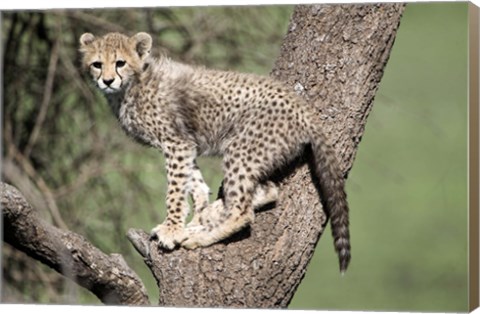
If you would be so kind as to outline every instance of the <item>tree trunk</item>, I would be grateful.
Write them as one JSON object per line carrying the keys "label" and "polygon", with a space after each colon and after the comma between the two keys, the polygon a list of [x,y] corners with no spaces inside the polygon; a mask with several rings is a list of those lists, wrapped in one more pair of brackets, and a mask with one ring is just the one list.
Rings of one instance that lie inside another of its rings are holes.
{"label": "tree trunk", "polygon": [[[286,307],[302,279],[327,220],[307,166],[301,166],[285,176],[280,185],[281,193],[276,207],[257,213],[253,227],[238,234],[234,239],[206,248],[189,251],[181,249],[170,252],[159,251],[153,243],[147,250],[148,236],[145,232],[130,230],[129,237],[142,255],[157,280],[160,291],[159,305],[190,307],[248,307],[263,308]],[[403,4],[369,4],[365,5],[301,5],[296,7],[278,59],[272,72],[272,76],[285,82],[308,100],[324,123],[324,130],[335,146],[345,177],[351,168],[371,105],[389,55],[404,6]],[[323,254],[335,254],[333,249]],[[355,211],[355,204],[350,205]]]}

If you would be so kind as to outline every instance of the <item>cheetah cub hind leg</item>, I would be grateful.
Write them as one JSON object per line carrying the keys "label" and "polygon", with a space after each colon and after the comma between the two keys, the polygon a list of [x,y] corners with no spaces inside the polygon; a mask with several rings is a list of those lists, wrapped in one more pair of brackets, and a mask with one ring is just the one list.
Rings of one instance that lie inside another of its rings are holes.
{"label": "cheetah cub hind leg", "polygon": [[[208,246],[224,239],[232,234],[229,232],[222,232],[215,234],[212,229],[224,229],[222,225],[226,223],[225,217],[226,211],[224,203],[222,199],[218,199],[207,207],[190,222],[185,230],[187,239],[180,245],[188,249],[191,249]],[[255,189],[252,202],[253,207],[257,209],[274,202],[278,199],[278,188],[273,182],[269,181],[264,184],[259,184]]]}
{"label": "cheetah cub hind leg", "polygon": [[[208,206],[201,207],[198,211],[195,207],[195,213],[190,223],[187,224],[187,227],[192,227],[197,226],[211,222],[216,222],[220,221],[222,215],[223,209],[223,201],[222,203],[210,204],[213,206]],[[256,187],[253,198],[253,202],[252,202],[254,209],[258,209],[268,204],[273,203],[277,200],[278,196],[278,189],[274,182],[269,181],[263,184],[260,184]]]}
{"label": "cheetah cub hind leg", "polygon": [[271,181],[267,181],[266,183],[258,185],[256,189],[255,190],[253,198],[253,205],[254,209],[258,209],[266,205],[277,201],[278,197],[278,187]]}

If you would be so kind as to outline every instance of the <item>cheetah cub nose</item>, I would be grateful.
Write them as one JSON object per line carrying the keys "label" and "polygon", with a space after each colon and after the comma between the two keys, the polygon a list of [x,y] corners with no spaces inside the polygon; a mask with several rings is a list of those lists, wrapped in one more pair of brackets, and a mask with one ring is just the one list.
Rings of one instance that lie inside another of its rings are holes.
{"label": "cheetah cub nose", "polygon": [[113,83],[114,79],[107,79],[109,80],[103,79],[103,83],[107,86],[109,86]]}

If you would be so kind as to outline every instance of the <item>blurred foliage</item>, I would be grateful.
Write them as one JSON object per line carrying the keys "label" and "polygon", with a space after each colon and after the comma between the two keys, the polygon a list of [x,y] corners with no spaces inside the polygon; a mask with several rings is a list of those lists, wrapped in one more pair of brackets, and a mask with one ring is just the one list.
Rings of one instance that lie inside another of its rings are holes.
{"label": "blurred foliage", "polygon": [[[156,285],[149,271],[123,235],[131,226],[148,230],[163,219],[164,184],[165,180],[161,154],[132,142],[122,133],[104,100],[79,70],[77,39],[85,30],[97,34],[114,30],[132,34],[138,31],[150,31],[157,46],[177,59],[213,67],[268,74],[278,53],[292,7],[270,6],[266,7],[222,7],[107,10],[12,12],[3,14],[4,73],[3,158],[3,177],[16,185],[41,212],[44,218],[82,234],[103,251],[121,253],[145,282],[154,303],[158,298]],[[353,257],[351,266],[344,278],[338,274],[336,257],[332,250],[329,229],[323,235],[306,275],[291,304],[291,309],[319,309],[464,312],[467,306],[467,3],[420,3],[407,6],[354,166],[347,182],[351,210]],[[97,298],[4,244],[3,255],[3,302],[78,303],[98,303]],[[206,179],[214,192],[220,180],[217,159],[207,158],[199,161]]]}

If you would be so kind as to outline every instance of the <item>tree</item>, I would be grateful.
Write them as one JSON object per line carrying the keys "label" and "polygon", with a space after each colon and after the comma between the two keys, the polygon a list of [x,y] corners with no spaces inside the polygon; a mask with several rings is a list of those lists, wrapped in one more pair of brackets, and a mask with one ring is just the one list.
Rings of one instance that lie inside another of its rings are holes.
{"label": "tree", "polygon": [[[167,253],[156,249],[155,245],[149,243],[147,234],[140,230],[130,230],[128,236],[151,270],[160,288],[159,304],[169,306],[284,307],[288,305],[303,276],[328,219],[322,209],[318,194],[307,166],[293,166],[285,170],[280,179],[280,197],[275,207],[257,213],[254,225],[228,240],[210,247],[189,251],[182,249]],[[324,124],[324,130],[334,143],[345,177],[351,168],[379,82],[391,50],[404,6],[400,4],[369,4],[365,5],[300,5],[295,8],[280,54],[271,73],[273,77],[284,81],[315,107]],[[118,257],[104,256],[78,235],[58,234],[57,230],[37,220],[32,220],[21,209],[30,208],[10,186],[2,185],[2,206],[4,207],[5,241],[72,278],[92,291],[104,302],[133,303],[133,299],[144,305],[147,296],[119,297],[132,283],[138,293],[144,288],[139,280]],[[84,277],[102,277],[94,270],[101,266],[100,260],[105,261],[105,269],[111,268],[111,262],[123,270],[114,275],[122,279],[99,286]],[[64,253],[65,259],[57,260],[58,256],[43,253],[53,248]],[[50,233],[57,242],[43,249]],[[29,220],[31,228],[24,228]],[[64,240],[71,236],[77,240]],[[121,286],[121,282],[129,282],[126,286]],[[36,235],[39,242],[34,245]],[[67,269],[64,265],[75,265]]]}

